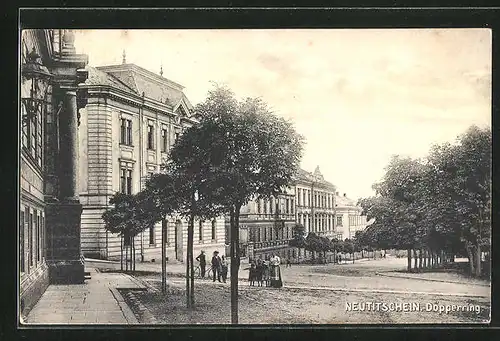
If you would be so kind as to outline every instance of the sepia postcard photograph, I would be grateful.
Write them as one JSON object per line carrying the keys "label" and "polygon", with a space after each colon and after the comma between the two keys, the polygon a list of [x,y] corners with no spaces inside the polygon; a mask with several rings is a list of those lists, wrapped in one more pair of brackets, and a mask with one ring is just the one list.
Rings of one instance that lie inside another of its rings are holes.
{"label": "sepia postcard photograph", "polygon": [[492,30],[475,28],[286,29],[29,29],[19,29],[19,89],[18,320],[20,326],[152,325],[156,326],[229,325],[301,325],[488,324],[491,318],[491,296]]}

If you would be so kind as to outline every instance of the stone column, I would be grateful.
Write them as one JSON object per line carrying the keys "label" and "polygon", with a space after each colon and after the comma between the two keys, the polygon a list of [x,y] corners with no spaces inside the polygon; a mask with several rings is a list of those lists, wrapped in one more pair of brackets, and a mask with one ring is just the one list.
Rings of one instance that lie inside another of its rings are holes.
{"label": "stone column", "polygon": [[59,193],[59,202],[48,204],[46,208],[46,215],[48,238],[49,242],[47,253],[51,283],[57,283],[76,284],[84,282],[84,265],[81,255],[81,230],[80,230],[82,206],[79,202],[78,195],[78,138],[77,134],[78,124],[76,91],[72,89],[61,89],[61,97],[63,104],[59,122],[60,132],[60,150],[58,159],[60,188]]}
{"label": "stone column", "polygon": [[78,125],[77,113],[76,90],[63,90],[63,111],[60,117],[60,176],[60,199],[65,202],[79,202],[77,186],[78,164],[78,137],[77,133]]}

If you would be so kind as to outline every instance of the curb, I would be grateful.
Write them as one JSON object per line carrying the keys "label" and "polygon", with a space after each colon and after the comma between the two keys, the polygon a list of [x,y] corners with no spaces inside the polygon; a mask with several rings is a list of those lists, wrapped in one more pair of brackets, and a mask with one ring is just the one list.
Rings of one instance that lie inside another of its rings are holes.
{"label": "curb", "polygon": [[290,289],[295,289],[318,290],[336,291],[347,292],[363,292],[380,293],[403,294],[417,294],[424,295],[447,296],[465,297],[480,298],[489,298],[489,296],[468,294],[456,293],[450,293],[428,292],[414,292],[395,290],[371,289],[338,288],[326,287],[312,287],[292,286],[284,285],[283,288]]}
{"label": "curb", "polygon": [[123,289],[131,289],[139,291],[145,291],[148,289],[148,285],[143,281],[132,275],[128,274],[123,274],[129,277],[132,282],[137,285],[137,288],[129,288],[123,287]]}
{"label": "curb", "polygon": [[457,281],[445,280],[434,279],[426,278],[421,278],[402,275],[395,275],[391,273],[377,272],[376,271],[376,275],[387,277],[396,278],[410,279],[415,280],[419,280],[435,282],[448,283],[456,284],[469,285],[479,286],[486,287],[490,287],[490,285],[478,283],[470,284],[472,283],[465,283]]}
{"label": "curb", "polygon": [[106,260],[94,259],[89,258],[85,258],[85,262],[98,263],[107,263],[116,264],[120,264],[120,262]]}
{"label": "curb", "polygon": [[158,321],[145,305],[136,297],[132,291],[130,291],[129,293],[128,291],[129,298],[137,307],[139,311],[139,313],[144,324],[158,324]]}
{"label": "curb", "polygon": [[109,288],[109,289],[117,302],[128,324],[140,324],[135,315],[127,304],[122,296],[116,288]]}

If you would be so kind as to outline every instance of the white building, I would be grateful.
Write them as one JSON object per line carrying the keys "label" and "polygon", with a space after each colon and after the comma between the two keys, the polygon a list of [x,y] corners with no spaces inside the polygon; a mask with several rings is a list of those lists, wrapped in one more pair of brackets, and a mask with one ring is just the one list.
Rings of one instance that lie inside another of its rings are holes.
{"label": "white building", "polygon": [[295,183],[296,205],[296,223],[301,224],[305,227],[306,233],[313,232],[319,235],[332,239],[336,233],[334,224],[335,210],[335,186],[329,182],[325,180],[318,167],[317,167],[314,173],[300,170]]}
{"label": "white building", "polygon": [[334,237],[340,240],[344,240],[347,238],[353,238],[356,232],[364,230],[367,226],[367,217],[361,214],[362,213],[362,209],[354,200],[347,197],[346,194],[340,195],[337,191],[335,194],[335,212],[336,210],[335,219],[335,228],[337,232]]}

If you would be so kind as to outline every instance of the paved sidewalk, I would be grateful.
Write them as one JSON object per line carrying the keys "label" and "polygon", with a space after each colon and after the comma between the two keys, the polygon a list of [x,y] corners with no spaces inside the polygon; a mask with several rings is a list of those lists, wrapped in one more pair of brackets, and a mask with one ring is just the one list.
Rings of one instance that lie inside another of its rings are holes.
{"label": "paved sidewalk", "polygon": [[137,323],[136,319],[117,291],[117,288],[145,289],[143,285],[134,278],[128,275],[119,273],[100,273],[93,269],[86,268],[91,274],[91,279],[87,280],[85,284],[73,285],[50,285],[35,306],[26,317],[25,324],[126,324]]}

